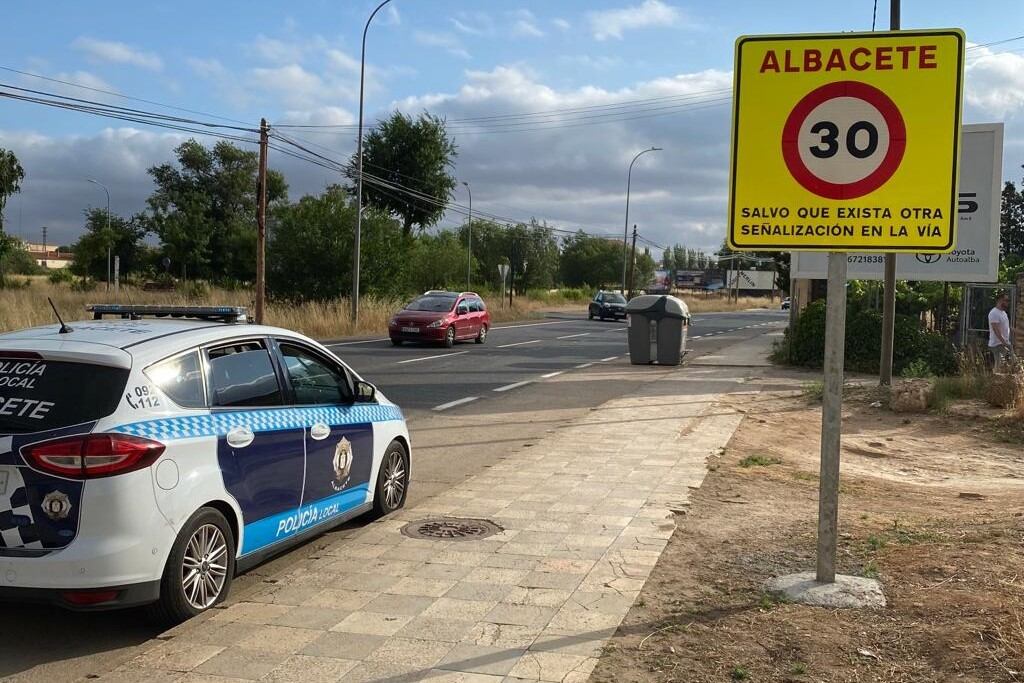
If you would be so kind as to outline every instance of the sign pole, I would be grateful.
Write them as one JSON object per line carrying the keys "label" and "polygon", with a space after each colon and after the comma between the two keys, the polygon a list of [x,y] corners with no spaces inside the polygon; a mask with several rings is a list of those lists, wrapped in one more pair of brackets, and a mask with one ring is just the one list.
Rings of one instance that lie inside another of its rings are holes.
{"label": "sign pole", "polygon": [[820,583],[834,583],[837,542],[839,475],[845,340],[847,257],[845,253],[831,252],[829,256],[824,369],[824,377],[819,486],[819,508],[816,579]]}
{"label": "sign pole", "polygon": [[[880,385],[889,386],[892,382],[896,286],[896,262],[897,258],[895,253],[886,253],[885,258],[883,314],[880,368]],[[890,0],[890,30],[895,31],[900,29],[900,0]]]}

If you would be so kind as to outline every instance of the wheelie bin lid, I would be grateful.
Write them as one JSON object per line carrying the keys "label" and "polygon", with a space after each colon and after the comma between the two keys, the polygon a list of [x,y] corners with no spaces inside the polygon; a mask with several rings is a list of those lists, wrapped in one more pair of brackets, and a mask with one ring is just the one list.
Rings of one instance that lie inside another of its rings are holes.
{"label": "wheelie bin lid", "polygon": [[688,308],[684,301],[676,297],[668,295],[642,295],[632,298],[627,304],[626,313],[642,313],[649,319],[656,320],[669,318],[680,319],[688,319],[690,316]]}

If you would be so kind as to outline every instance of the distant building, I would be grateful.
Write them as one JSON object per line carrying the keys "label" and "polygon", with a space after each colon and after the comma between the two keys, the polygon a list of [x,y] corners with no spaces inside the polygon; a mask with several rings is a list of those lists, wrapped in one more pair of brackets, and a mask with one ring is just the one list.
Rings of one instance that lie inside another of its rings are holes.
{"label": "distant building", "polygon": [[57,247],[37,243],[23,242],[25,248],[36,262],[39,265],[49,269],[58,269],[68,267],[73,261],[73,253],[65,251],[59,251]]}

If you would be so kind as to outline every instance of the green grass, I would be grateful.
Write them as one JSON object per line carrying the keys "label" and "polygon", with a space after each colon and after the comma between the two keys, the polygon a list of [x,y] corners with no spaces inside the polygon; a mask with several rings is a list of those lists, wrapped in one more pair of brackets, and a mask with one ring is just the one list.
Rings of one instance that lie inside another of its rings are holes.
{"label": "green grass", "polygon": [[886,543],[886,539],[875,535],[872,535],[867,538],[867,544],[870,549],[874,551],[877,551],[885,547]]}
{"label": "green grass", "polygon": [[823,382],[819,381],[805,383],[802,387],[802,395],[811,401],[821,401],[823,396],[824,388]]}
{"label": "green grass", "polygon": [[778,458],[761,455],[750,455],[739,461],[739,466],[746,468],[757,466],[761,467],[774,465],[782,463],[782,460]]}
{"label": "green grass", "polygon": [[730,678],[735,681],[745,681],[750,679],[751,675],[748,669],[739,665],[733,667],[730,673]]}
{"label": "green grass", "polygon": [[793,477],[798,480],[803,481],[817,481],[819,477],[815,474],[810,472],[800,471],[793,472]]}
{"label": "green grass", "polygon": [[868,561],[863,567],[861,573],[863,577],[871,579],[877,579],[879,576],[879,569],[874,561]]}
{"label": "green grass", "polygon": [[791,675],[802,675],[807,672],[807,668],[805,663],[801,662],[794,662],[790,667],[789,671]]}

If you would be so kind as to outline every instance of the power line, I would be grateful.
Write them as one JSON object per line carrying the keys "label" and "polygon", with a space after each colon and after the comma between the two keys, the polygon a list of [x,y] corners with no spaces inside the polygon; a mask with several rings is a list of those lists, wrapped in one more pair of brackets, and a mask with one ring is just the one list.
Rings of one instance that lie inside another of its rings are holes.
{"label": "power line", "polygon": [[0,65],[0,70],[47,81],[108,95],[128,100],[140,102],[182,112],[194,114],[245,125],[246,122],[235,119],[197,110],[189,109],[120,93],[60,79],[49,77],[34,73]]}

